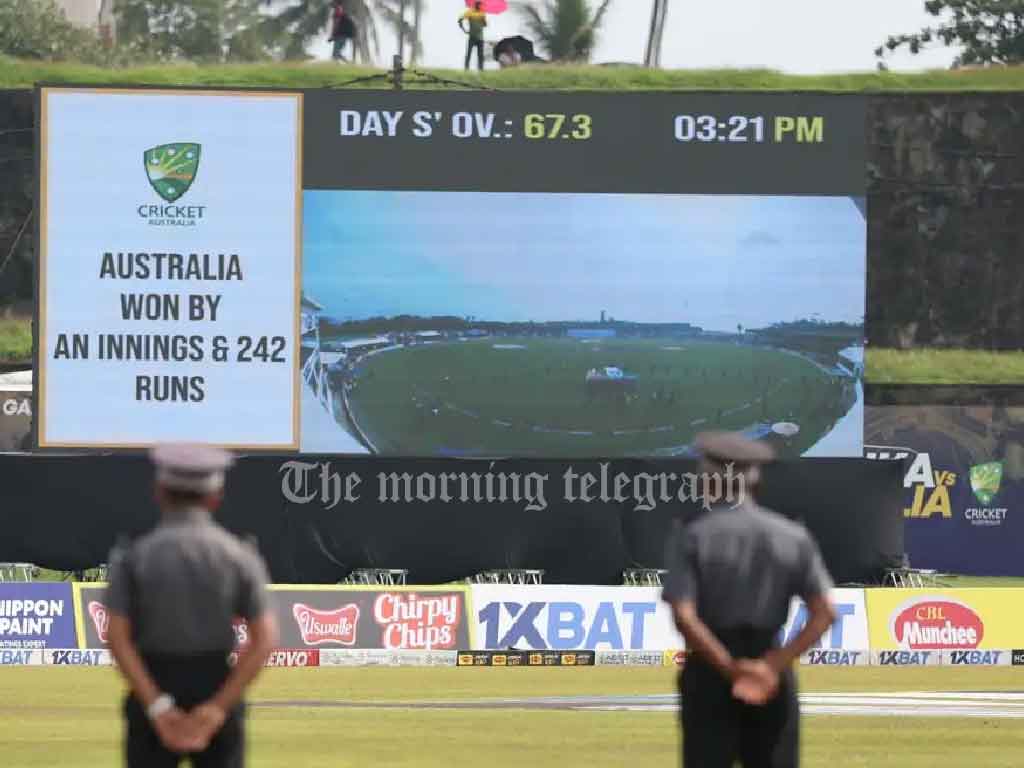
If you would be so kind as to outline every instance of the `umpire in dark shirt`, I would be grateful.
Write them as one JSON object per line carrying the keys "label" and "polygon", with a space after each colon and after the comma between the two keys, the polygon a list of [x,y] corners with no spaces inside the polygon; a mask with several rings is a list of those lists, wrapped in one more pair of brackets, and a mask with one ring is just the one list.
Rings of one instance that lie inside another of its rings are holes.
{"label": "umpire in dark shirt", "polygon": [[[260,671],[276,641],[277,629],[266,602],[266,567],[257,552],[215,523],[211,516],[221,502],[225,472],[231,463],[230,454],[209,446],[170,445],[154,448],[152,457],[157,469],[156,494],[163,515],[156,528],[127,547],[117,547],[111,558],[107,603],[110,618],[108,640],[112,655],[131,688],[124,705],[126,724],[125,758],[128,768],[160,768],[178,765],[183,756],[190,756],[194,768],[237,767],[244,765],[244,690]],[[234,647],[234,617],[248,620],[250,641],[232,668],[227,660]]]}
{"label": "umpire in dark shirt", "polygon": [[[700,473],[716,474],[723,480],[723,491],[732,489],[732,501],[716,505],[688,525],[677,524],[668,548],[668,571],[662,594],[690,651],[680,678],[684,765],[690,768],[731,768],[738,759],[745,768],[797,768],[799,761],[799,708],[793,664],[832,625],[836,615],[828,595],[833,584],[814,541],[804,527],[756,504],[750,494],[759,481],[760,465],[774,458],[770,446],[732,433],[715,432],[698,435],[697,445],[701,455]],[[806,626],[784,648],[777,645],[793,595],[804,599],[810,612]]]}

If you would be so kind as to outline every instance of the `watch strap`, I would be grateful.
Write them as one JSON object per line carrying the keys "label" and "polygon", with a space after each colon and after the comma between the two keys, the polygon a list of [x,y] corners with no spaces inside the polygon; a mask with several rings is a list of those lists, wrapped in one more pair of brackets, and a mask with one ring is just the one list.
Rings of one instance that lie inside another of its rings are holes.
{"label": "watch strap", "polygon": [[175,706],[175,701],[173,697],[168,694],[163,693],[154,700],[146,709],[147,716],[152,720],[157,718],[169,711]]}

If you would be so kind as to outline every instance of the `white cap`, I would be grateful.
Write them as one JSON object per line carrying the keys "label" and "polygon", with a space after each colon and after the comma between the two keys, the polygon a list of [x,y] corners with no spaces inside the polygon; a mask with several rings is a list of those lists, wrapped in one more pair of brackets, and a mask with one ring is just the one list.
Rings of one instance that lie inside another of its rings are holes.
{"label": "white cap", "polygon": [[215,493],[224,487],[225,471],[233,464],[233,458],[230,453],[214,446],[202,444],[166,444],[155,446],[150,452],[150,456],[157,469],[156,479],[158,484],[169,489],[197,493]]}

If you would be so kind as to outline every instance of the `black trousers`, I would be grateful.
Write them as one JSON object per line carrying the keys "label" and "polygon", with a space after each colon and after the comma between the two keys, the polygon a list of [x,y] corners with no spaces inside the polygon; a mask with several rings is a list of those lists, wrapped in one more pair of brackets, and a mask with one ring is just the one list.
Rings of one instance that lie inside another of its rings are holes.
{"label": "black trousers", "polygon": [[[229,714],[222,728],[203,752],[186,755],[180,755],[167,750],[160,741],[140,703],[130,693],[124,701],[124,716],[126,721],[125,744],[125,763],[128,768],[176,768],[182,759],[189,758],[194,768],[243,768],[245,737],[244,732],[245,707],[242,703]],[[161,690],[173,695],[178,706],[186,711],[210,698],[220,687],[230,672],[226,652],[195,655],[143,655],[147,668]]]}
{"label": "black trousers", "polygon": [[470,66],[473,50],[476,49],[478,62],[478,69],[484,70],[484,40],[468,37],[464,68],[468,70]]}
{"label": "black trousers", "polygon": [[[732,696],[731,683],[712,667],[695,657],[689,657],[680,676],[681,717],[684,734],[683,747],[683,765],[687,768],[732,768],[737,759],[744,768],[797,768],[799,764],[799,706],[795,676],[790,669],[781,677],[778,695],[764,706],[753,706],[741,703]],[[774,634],[753,630],[714,632],[736,658],[758,658],[772,645]]]}

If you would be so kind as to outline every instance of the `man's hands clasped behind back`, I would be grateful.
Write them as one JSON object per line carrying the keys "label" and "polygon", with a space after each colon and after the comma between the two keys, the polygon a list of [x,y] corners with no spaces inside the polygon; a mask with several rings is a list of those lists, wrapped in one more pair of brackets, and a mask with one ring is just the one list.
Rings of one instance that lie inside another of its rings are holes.
{"label": "man's hands clasped behind back", "polygon": [[153,726],[161,742],[167,749],[180,754],[204,751],[223,726],[226,719],[226,712],[219,706],[211,702],[204,702],[187,713],[182,709],[175,707],[153,719]]}

